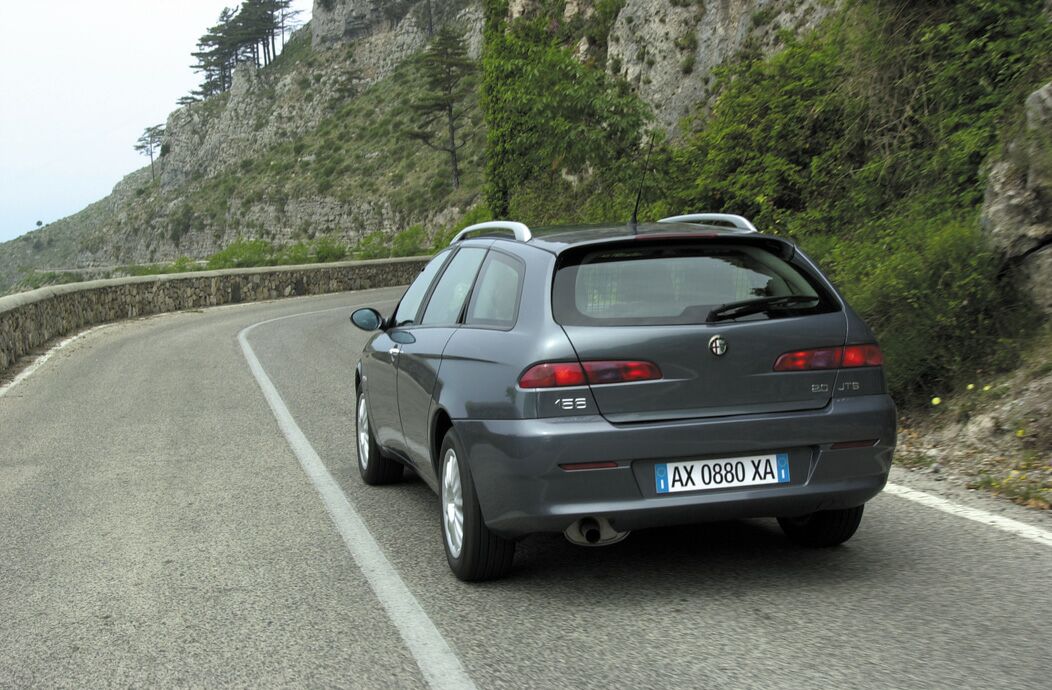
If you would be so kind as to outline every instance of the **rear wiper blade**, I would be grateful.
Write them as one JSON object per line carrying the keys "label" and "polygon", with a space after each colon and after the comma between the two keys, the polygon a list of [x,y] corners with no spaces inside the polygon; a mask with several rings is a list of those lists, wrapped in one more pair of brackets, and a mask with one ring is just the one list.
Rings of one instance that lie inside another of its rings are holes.
{"label": "rear wiper blade", "polygon": [[783,295],[742,301],[724,304],[712,309],[707,316],[706,322],[710,323],[766,311],[773,308],[797,305],[820,301],[820,297],[807,295]]}

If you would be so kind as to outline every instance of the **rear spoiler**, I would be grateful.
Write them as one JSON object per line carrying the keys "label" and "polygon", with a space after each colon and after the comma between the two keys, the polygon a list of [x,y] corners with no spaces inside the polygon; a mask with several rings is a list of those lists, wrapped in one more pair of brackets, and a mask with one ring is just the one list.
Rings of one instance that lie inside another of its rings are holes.
{"label": "rear spoiler", "polygon": [[[696,232],[665,232],[661,233],[642,233],[626,242],[608,242],[609,244],[622,246],[635,242],[682,240],[686,241],[703,240],[735,244],[744,244],[761,246],[785,261],[790,261],[796,256],[797,246],[793,241],[782,237],[752,232],[748,233]],[[584,246],[593,249],[604,242],[597,242],[584,245],[577,245],[574,249]]]}

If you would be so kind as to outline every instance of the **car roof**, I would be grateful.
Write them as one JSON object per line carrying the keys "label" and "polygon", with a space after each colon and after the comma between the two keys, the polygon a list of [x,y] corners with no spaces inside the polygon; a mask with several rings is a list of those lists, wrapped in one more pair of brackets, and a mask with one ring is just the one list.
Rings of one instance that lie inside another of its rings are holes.
{"label": "car roof", "polygon": [[464,243],[485,241],[489,243],[498,242],[507,249],[509,245],[530,246],[557,254],[574,247],[611,242],[645,239],[669,239],[697,237],[771,238],[769,236],[730,227],[692,223],[663,223],[573,225],[530,227],[532,237],[525,244],[513,238],[495,234],[465,239]]}

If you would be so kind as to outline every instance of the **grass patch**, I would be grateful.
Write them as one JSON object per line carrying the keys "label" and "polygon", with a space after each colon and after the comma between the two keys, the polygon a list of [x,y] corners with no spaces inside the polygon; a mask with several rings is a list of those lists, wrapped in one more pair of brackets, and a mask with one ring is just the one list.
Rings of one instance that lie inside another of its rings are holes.
{"label": "grass patch", "polygon": [[986,490],[1009,499],[1018,504],[1033,508],[1047,510],[1052,508],[1052,461],[1035,452],[1025,451],[1022,457],[1001,472],[983,472],[968,484],[969,488]]}

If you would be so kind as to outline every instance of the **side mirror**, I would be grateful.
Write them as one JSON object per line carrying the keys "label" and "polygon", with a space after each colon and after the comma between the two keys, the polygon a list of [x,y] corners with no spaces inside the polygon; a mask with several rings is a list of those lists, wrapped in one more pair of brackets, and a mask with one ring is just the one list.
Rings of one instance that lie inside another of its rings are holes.
{"label": "side mirror", "polygon": [[365,331],[370,332],[380,329],[384,325],[384,320],[381,314],[376,310],[372,308],[362,308],[353,312],[350,318],[351,322],[357,327]]}

